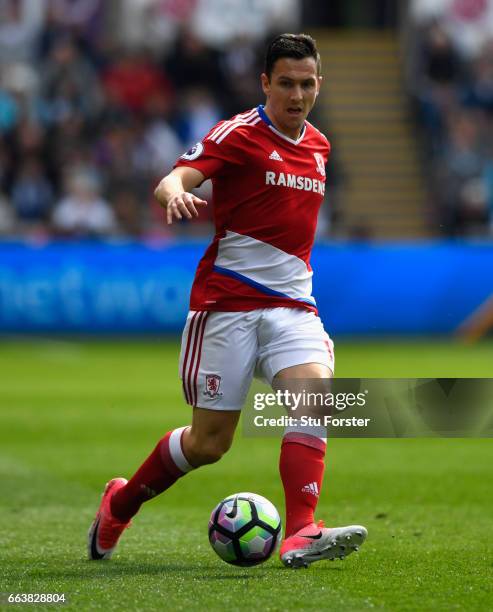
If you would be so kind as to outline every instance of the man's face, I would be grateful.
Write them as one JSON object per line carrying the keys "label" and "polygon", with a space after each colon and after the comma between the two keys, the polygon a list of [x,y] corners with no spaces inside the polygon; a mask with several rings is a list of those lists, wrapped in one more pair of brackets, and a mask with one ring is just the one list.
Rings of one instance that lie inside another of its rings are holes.
{"label": "man's face", "polygon": [[303,59],[281,58],[275,62],[270,80],[264,72],[261,76],[262,87],[267,99],[265,110],[277,129],[291,138],[297,139],[303,126],[305,120],[313,106],[320,89],[322,77],[317,75],[317,66],[313,57]]}

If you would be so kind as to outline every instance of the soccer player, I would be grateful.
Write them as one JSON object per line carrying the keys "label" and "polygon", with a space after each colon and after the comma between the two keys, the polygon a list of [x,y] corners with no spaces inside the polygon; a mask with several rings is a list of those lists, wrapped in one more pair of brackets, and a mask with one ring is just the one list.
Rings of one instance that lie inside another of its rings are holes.
{"label": "soccer player", "polygon": [[[208,204],[190,192],[208,178],[212,179],[216,235],[198,266],[191,294],[190,310],[183,333],[179,367],[186,401],[193,407],[192,424],[168,432],[129,481],[114,477],[106,486],[100,507],[89,532],[89,558],[109,559],[121,535],[143,503],[166,490],[189,471],[218,461],[230,446],[251,381],[256,371],[273,385],[292,379],[329,379],[334,369],[333,344],[320,321],[312,293],[310,259],[317,219],[325,188],[325,167],[330,149],[329,140],[305,119],[317,99],[322,79],[320,57],[313,39],[306,35],[283,34],[274,39],[267,49],[265,70],[260,79],[267,103],[215,125],[204,138],[181,157],[172,172],[161,181],[154,194],[166,211],[167,221],[197,216],[199,208]],[[322,559],[344,558],[363,543],[368,532],[360,525],[328,529],[313,519],[323,480],[326,437],[325,428],[289,427],[283,437],[279,464],[286,502],[285,538],[280,549],[281,560],[288,567],[301,567]]]}

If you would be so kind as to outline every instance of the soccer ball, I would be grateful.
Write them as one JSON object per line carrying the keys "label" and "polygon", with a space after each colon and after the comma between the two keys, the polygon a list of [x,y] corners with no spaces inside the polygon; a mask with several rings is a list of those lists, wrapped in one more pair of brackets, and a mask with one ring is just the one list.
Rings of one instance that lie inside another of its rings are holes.
{"label": "soccer ball", "polygon": [[239,566],[254,566],[267,560],[277,548],[281,538],[281,521],[278,511],[270,501],[260,495],[244,492],[229,496],[220,502],[212,511],[209,523],[209,540],[212,547],[219,557],[228,563]]}

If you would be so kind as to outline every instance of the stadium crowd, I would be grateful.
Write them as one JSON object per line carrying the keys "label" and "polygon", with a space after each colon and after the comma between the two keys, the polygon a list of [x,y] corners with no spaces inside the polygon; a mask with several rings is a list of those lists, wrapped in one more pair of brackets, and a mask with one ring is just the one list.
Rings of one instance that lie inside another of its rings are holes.
{"label": "stadium crowd", "polygon": [[439,226],[444,235],[457,236],[487,236],[493,234],[493,0],[415,0],[411,5],[412,26],[408,37],[412,48],[409,81],[422,130],[423,149],[429,184],[436,214],[435,227]]}
{"label": "stadium crowd", "polygon": [[53,236],[68,237],[128,236],[138,238],[166,238],[171,230],[193,235],[211,231],[206,217],[167,228],[152,196],[156,181],[169,171],[176,158],[205,134],[216,121],[257,104],[261,96],[258,80],[260,52],[265,38],[278,29],[296,29],[299,16],[299,0],[277,0],[268,3],[246,0],[121,0],[0,0],[0,235],[42,239]]}
{"label": "stadium crowd", "polygon": [[[214,123],[257,104],[262,98],[258,77],[264,40],[277,31],[298,29],[310,12],[301,0],[46,0],[0,0],[0,236],[29,238],[121,236],[164,239],[177,235],[202,235],[210,232],[211,208],[201,214],[200,219],[167,227],[151,193],[159,178],[167,173],[178,156],[203,136]],[[435,217],[430,223],[445,235],[485,235],[493,232],[493,0],[410,0],[408,81],[421,126],[423,152]],[[332,197],[332,222],[337,215],[337,198]],[[331,224],[327,218],[320,225],[323,233]],[[332,160],[333,184],[339,179]],[[201,195],[207,199],[209,194],[206,182]]]}

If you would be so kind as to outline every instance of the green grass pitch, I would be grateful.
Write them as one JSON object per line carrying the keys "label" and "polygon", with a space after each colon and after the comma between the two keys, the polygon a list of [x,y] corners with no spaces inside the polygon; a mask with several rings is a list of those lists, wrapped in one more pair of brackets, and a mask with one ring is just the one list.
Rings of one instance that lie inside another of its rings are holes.
{"label": "green grass pitch", "polygon": [[[122,540],[115,558],[109,562],[88,562],[85,557],[86,534],[106,479],[119,475],[129,476],[167,430],[187,422],[190,410],[184,406],[177,376],[178,343],[3,341],[0,350],[0,593],[65,593],[69,609],[184,610],[434,610],[484,610],[493,609],[492,490],[493,441],[488,439],[329,440],[326,477],[317,515],[331,525],[359,522],[369,527],[369,537],[364,547],[345,561],[321,562],[306,570],[291,571],[281,567],[277,557],[252,570],[232,567],[218,559],[207,542],[207,523],[210,510],[227,494],[248,489],[269,497],[282,511],[283,503],[277,468],[279,440],[245,438],[239,432],[232,451],[219,463],[191,473],[174,488],[146,505]],[[339,342],[336,370],[339,376],[425,377],[492,377],[493,347],[491,341],[467,347],[445,342]]]}

